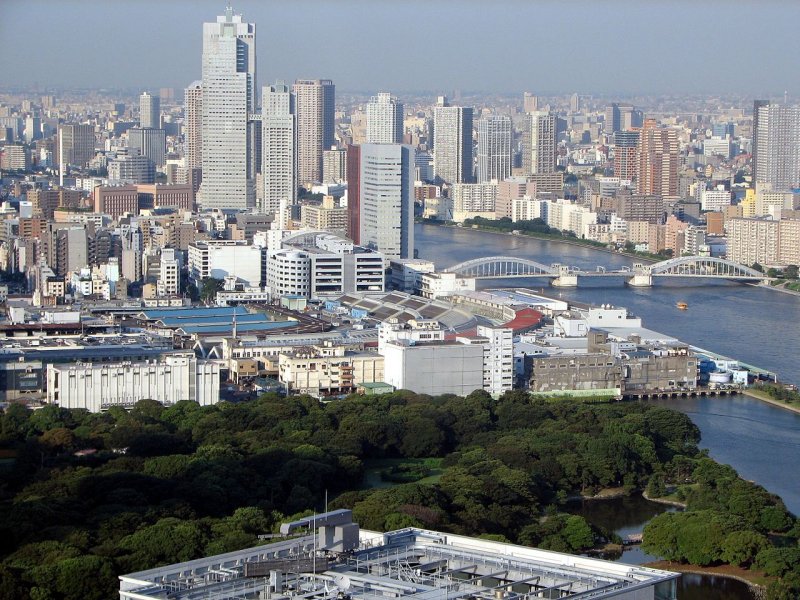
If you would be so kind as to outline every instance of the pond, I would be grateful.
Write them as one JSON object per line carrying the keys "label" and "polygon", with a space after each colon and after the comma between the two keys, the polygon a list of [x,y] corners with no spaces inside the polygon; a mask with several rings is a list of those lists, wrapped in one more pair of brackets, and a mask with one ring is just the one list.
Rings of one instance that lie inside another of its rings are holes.
{"label": "pond", "polygon": [[[664,512],[680,510],[674,507],[647,500],[640,495],[636,495],[598,500],[579,500],[567,503],[566,512],[582,516],[596,527],[615,533],[623,538],[632,534],[641,533],[648,522],[655,516]],[[708,575],[683,574],[678,583],[677,600],[755,600],[747,584],[732,579]],[[616,561],[638,565],[656,561],[660,558],[646,553],[637,545],[625,549]]]}

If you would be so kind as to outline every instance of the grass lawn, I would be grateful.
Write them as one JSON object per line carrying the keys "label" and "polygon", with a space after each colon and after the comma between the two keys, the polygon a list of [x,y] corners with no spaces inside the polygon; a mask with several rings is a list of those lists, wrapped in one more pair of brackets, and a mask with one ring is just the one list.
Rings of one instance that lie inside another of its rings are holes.
{"label": "grass lawn", "polygon": [[432,484],[438,482],[443,472],[441,466],[442,458],[420,458],[418,459],[375,459],[365,461],[365,473],[363,481],[363,489],[384,488],[411,482],[415,483]]}

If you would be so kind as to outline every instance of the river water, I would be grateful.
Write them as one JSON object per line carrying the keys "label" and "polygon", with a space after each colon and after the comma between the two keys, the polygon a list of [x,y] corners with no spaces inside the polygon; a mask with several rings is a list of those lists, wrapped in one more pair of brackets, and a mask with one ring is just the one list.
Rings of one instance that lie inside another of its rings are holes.
{"label": "river water", "polygon": [[[703,280],[701,284],[679,279],[657,280],[653,288],[630,288],[620,280],[599,278],[579,282],[579,288],[567,289],[548,288],[546,279],[508,279],[479,281],[479,287],[525,287],[544,290],[545,294],[579,302],[623,306],[642,319],[647,328],[672,335],[686,342],[777,373],[781,380],[800,383],[800,297],[749,285]],[[732,465],[745,479],[753,480],[781,497],[792,512],[800,515],[800,485],[790,473],[800,461],[800,416],[745,396],[656,401],[686,413],[701,430],[702,444],[716,461]],[[432,260],[440,270],[474,257],[511,256],[530,259],[547,265],[557,263],[593,270],[598,265],[614,268],[634,264],[635,259],[571,244],[457,228],[416,225],[415,242],[420,258]],[[747,587],[737,582],[718,578],[686,575],[680,579],[679,599],[684,600],[699,598],[727,598],[738,600],[750,598]],[[597,511],[620,514],[630,513],[632,517],[616,527],[598,524],[624,534],[641,527],[652,515],[640,517],[655,507],[630,512],[630,506],[595,510],[594,518],[599,518]],[[645,562],[649,557],[632,554],[622,557],[627,562]],[[687,311],[677,310],[675,306],[680,300],[690,305]]]}

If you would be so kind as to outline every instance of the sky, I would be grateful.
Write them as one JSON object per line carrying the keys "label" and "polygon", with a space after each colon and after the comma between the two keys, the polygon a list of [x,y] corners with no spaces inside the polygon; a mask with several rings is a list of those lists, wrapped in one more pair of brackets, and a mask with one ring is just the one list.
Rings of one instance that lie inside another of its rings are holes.
{"label": "sky", "polygon": [[[329,78],[343,91],[506,92],[609,94],[741,94],[751,96],[781,93],[800,94],[800,0],[232,0],[233,9],[257,26],[258,86],[280,79]],[[164,87],[182,88],[201,76],[202,24],[225,12],[225,0],[0,0],[0,90],[27,86],[144,89]]]}

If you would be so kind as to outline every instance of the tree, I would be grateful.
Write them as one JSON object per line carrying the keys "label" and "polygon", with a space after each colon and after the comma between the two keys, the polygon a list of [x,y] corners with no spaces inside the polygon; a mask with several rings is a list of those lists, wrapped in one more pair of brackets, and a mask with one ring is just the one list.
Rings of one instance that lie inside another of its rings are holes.
{"label": "tree", "polygon": [[217,292],[223,290],[223,280],[210,277],[202,278],[200,289],[200,299],[208,304],[214,300]]}
{"label": "tree", "polygon": [[798,279],[799,273],[800,268],[796,265],[789,265],[784,269],[783,274],[786,279],[794,280]]}
{"label": "tree", "polygon": [[751,266],[751,268],[759,272],[764,272],[763,266],[761,264],[757,263],[753,263]]}
{"label": "tree", "polygon": [[766,537],[754,531],[737,531],[731,533],[726,536],[722,543],[722,552],[721,557],[724,562],[738,566],[749,566],[760,552],[770,545]]}
{"label": "tree", "polygon": [[590,526],[582,516],[572,515],[566,518],[566,523],[562,532],[564,538],[572,551],[577,552],[591,548],[594,544],[594,535]]}

